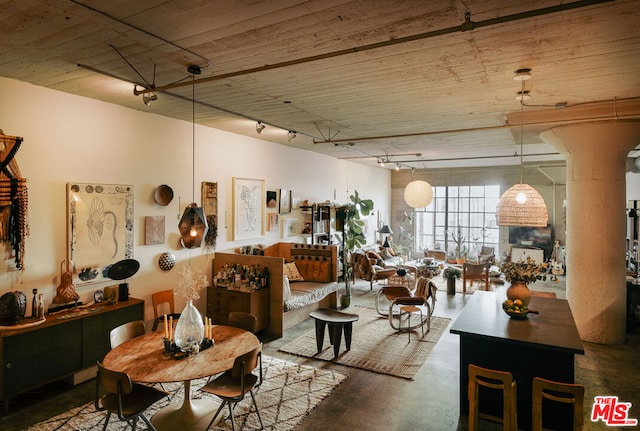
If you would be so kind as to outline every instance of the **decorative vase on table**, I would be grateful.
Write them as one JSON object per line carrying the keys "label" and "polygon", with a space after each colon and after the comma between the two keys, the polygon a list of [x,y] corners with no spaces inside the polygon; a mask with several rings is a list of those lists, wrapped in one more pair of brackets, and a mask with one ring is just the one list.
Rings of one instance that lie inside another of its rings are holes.
{"label": "decorative vase on table", "polygon": [[189,352],[197,352],[204,337],[204,323],[201,315],[190,299],[181,314],[175,329],[174,340],[175,338],[175,343],[182,351]]}
{"label": "decorative vase on table", "polygon": [[513,300],[520,299],[524,306],[528,306],[531,298],[531,292],[528,287],[526,283],[519,281],[515,281],[506,289],[507,299]]}

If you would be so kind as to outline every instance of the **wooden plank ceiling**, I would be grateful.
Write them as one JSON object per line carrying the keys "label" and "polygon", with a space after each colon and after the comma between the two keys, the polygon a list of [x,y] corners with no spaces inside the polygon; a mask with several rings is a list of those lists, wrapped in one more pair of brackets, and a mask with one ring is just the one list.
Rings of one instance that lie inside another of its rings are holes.
{"label": "wooden plank ceiling", "polygon": [[[518,165],[522,131],[525,164],[563,164],[563,157],[537,137],[539,132],[561,121],[581,121],[595,117],[640,118],[640,1],[462,0],[307,0],[215,0],[136,0],[82,0],[0,0],[0,75],[165,116],[191,121],[193,94],[197,123],[258,138],[256,120],[267,125],[260,138],[370,165],[380,158],[391,161],[386,167],[417,168]],[[513,79],[515,69],[532,68],[532,78],[524,83],[531,96],[524,107],[514,98],[522,83]],[[141,95],[133,95],[134,82],[139,90],[155,85],[157,100],[146,106]],[[203,73],[192,77],[186,70],[191,63],[200,66]],[[289,142],[286,131],[295,131],[297,136]]]}

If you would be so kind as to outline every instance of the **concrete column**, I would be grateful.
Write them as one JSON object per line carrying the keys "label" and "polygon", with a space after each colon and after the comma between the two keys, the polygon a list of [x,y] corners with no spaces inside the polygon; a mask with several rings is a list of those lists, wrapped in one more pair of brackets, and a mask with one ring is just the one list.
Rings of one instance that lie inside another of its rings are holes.
{"label": "concrete column", "polygon": [[625,257],[626,237],[625,194],[625,164],[627,155],[640,141],[640,121],[607,121],[605,122],[576,124],[556,127],[541,133],[540,137],[565,155],[567,163],[567,275],[567,295],[581,338],[586,341],[604,344],[617,344],[625,342],[626,308]]}

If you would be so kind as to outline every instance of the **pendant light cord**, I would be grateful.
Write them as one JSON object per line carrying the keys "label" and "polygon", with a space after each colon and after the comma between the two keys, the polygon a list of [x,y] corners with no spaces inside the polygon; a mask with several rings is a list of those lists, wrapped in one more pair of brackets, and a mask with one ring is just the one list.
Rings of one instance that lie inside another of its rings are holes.
{"label": "pendant light cord", "polygon": [[194,81],[196,76],[192,73],[192,202],[195,202],[195,85]]}
{"label": "pendant light cord", "polygon": [[[520,182],[522,185],[523,181],[524,166],[523,161],[523,132],[524,110],[524,100],[520,100],[521,107],[520,130],[520,152],[521,174],[521,180]],[[521,89],[521,95],[524,96],[525,82],[526,81],[522,80]]]}

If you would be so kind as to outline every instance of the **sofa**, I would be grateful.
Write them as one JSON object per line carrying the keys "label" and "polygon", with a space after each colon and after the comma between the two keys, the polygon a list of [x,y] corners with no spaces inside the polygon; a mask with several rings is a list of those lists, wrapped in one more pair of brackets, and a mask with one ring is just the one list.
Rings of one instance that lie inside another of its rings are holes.
{"label": "sofa", "polygon": [[[269,324],[266,331],[268,335],[277,338],[282,337],[285,330],[308,318],[309,312],[321,308],[337,308],[337,261],[337,247],[333,245],[316,245],[280,242],[264,248],[264,255],[249,255],[221,252],[217,252],[213,262],[213,275],[217,274],[226,264],[255,265],[266,268],[268,272],[269,302]],[[300,276],[301,280],[290,280],[292,262]]]}

